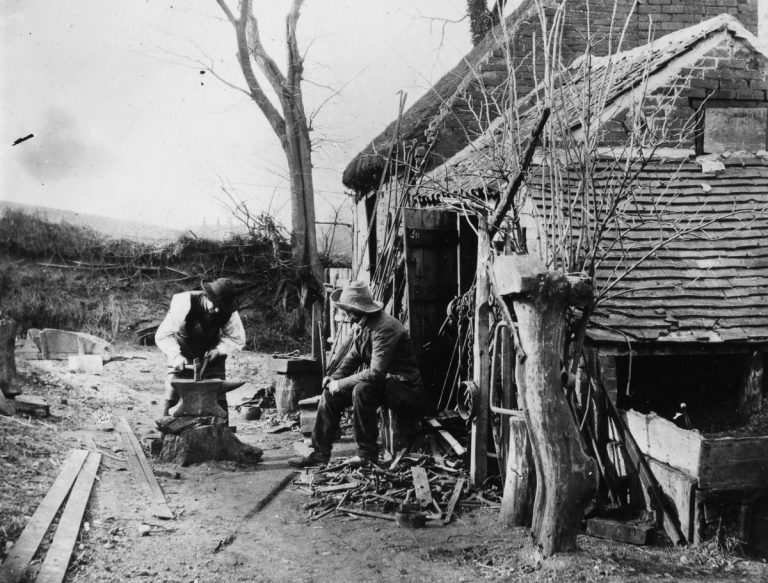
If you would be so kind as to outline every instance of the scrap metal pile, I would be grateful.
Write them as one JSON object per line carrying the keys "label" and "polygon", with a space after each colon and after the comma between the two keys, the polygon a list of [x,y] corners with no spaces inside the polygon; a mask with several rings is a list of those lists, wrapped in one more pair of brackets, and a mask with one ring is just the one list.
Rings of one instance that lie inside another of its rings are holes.
{"label": "scrap metal pile", "polygon": [[418,437],[410,451],[404,448],[389,463],[380,465],[368,464],[354,468],[343,458],[335,458],[332,464],[322,469],[308,469],[297,476],[293,482],[295,490],[313,497],[303,507],[309,514],[309,522],[328,517],[346,515],[396,521],[400,526],[416,528],[428,525],[444,525],[449,523],[459,510],[481,507],[498,508],[501,496],[500,489],[496,485],[487,486],[481,491],[471,487],[462,461],[454,451],[444,452],[436,446],[435,431]]}

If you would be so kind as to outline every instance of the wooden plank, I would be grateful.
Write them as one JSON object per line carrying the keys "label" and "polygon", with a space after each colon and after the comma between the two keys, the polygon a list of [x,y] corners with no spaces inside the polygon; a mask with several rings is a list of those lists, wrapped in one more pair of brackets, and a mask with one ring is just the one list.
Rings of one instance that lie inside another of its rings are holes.
{"label": "wooden plank", "polygon": [[445,516],[443,520],[443,524],[445,525],[449,523],[452,517],[453,512],[461,494],[466,480],[463,478],[459,478],[455,486],[445,513]]}
{"label": "wooden plank", "polygon": [[158,518],[173,519],[174,515],[168,505],[164,495],[147,461],[142,448],[124,416],[113,420],[114,427],[120,434],[126,449],[126,459],[135,478],[144,488],[151,500],[151,513]]}
{"label": "wooden plank", "polygon": [[443,439],[448,443],[457,455],[462,456],[466,453],[466,449],[460,444],[456,438],[443,428],[441,424],[435,419],[427,419],[426,422],[432,427],[438,430],[438,432]]}
{"label": "wooden plank", "polygon": [[62,514],[55,534],[37,577],[37,583],[61,583],[64,579],[81,524],[82,519],[91,493],[101,459],[101,453],[91,452],[80,471]]}
{"label": "wooden plank", "polygon": [[646,524],[639,524],[609,519],[605,518],[596,517],[587,520],[587,534],[591,536],[603,538],[636,545],[644,545],[649,543],[653,527]]}
{"label": "wooden plank", "polygon": [[689,543],[693,542],[694,530],[694,520],[696,478],[651,458],[647,460],[651,471],[659,484],[666,498],[674,504],[681,530]]}
{"label": "wooden plank", "polygon": [[[684,544],[686,540],[680,528],[679,521],[671,514],[667,500],[663,498],[663,494],[660,487],[634,437],[625,424],[625,420],[619,413],[614,403],[606,396],[609,416],[613,421],[618,435],[623,442],[628,455],[637,472],[643,487],[648,493],[652,501],[652,507],[663,513],[663,525],[665,531],[674,545]],[[605,390],[597,384],[597,392],[605,394]]]}
{"label": "wooden plank", "polygon": [[21,414],[34,415],[47,417],[50,416],[50,408],[48,403],[44,398],[33,395],[18,395],[13,401],[16,413]]}
{"label": "wooden plank", "polygon": [[680,428],[673,423],[655,414],[647,415],[630,410],[623,413],[628,428],[641,452],[645,455],[693,476],[699,476],[699,463],[703,438],[698,433]]}
{"label": "wooden plank", "polygon": [[36,552],[59,508],[69,492],[88,454],[88,450],[73,450],[65,461],[59,474],[30,519],[0,568],[0,581],[11,583],[18,581],[22,578],[28,565]]}
{"label": "wooden plank", "polygon": [[708,439],[703,442],[698,476],[700,489],[729,490],[768,487],[768,437],[746,437],[744,438],[724,438]]}
{"label": "wooden plank", "polygon": [[415,497],[423,508],[432,505],[433,500],[427,474],[425,468],[418,466],[416,466],[411,468],[412,477],[415,491]]}

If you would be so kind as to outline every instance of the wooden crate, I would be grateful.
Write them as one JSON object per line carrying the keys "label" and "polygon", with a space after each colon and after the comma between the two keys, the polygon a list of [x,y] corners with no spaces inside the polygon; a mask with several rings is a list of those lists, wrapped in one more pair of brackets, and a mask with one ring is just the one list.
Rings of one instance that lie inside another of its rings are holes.
{"label": "wooden crate", "polygon": [[643,454],[657,461],[682,471],[697,479],[697,488],[704,490],[740,490],[768,488],[768,436],[706,438],[696,431],[682,429],[671,422],[654,414],[645,415],[631,410],[624,413],[628,427]]}

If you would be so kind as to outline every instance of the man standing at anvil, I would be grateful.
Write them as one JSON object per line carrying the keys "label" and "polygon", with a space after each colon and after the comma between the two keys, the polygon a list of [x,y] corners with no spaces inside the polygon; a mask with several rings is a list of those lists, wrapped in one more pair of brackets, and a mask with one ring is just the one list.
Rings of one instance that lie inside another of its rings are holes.
{"label": "man standing at anvil", "polygon": [[[225,379],[225,363],[227,356],[241,350],[245,343],[245,332],[237,308],[236,290],[233,281],[227,278],[220,278],[212,282],[201,281],[202,290],[177,293],[172,298],[168,313],[156,332],[155,341],[159,349],[167,356],[169,369],[165,385],[166,389],[163,415],[169,415],[169,409],[178,402],[179,396],[170,384],[171,379],[193,378],[194,371],[184,369],[196,359],[209,359],[202,377]],[[219,405],[228,413],[226,394],[220,396]]]}
{"label": "man standing at anvil", "polygon": [[345,407],[352,405],[354,434],[358,454],[347,462],[352,466],[378,462],[378,408],[383,405],[391,409],[420,413],[424,405],[423,383],[409,335],[402,323],[384,312],[382,304],[373,300],[369,287],[363,282],[352,281],[342,290],[336,290],[331,296],[332,301],[347,313],[354,325],[351,345],[337,371],[323,380],[323,392],[320,400],[312,437],[313,452],[307,456],[288,461],[291,466],[298,467],[327,464],[331,455],[332,443],[339,428],[341,415]]}

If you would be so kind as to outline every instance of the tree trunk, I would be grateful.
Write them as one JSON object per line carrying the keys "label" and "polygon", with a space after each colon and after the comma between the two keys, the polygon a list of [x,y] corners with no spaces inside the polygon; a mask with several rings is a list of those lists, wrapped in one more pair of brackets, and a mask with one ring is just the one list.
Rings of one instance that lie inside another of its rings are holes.
{"label": "tree trunk", "polygon": [[13,397],[21,392],[18,388],[17,373],[15,359],[15,342],[17,327],[17,323],[12,319],[4,316],[0,316],[0,390],[5,397]]}
{"label": "tree trunk", "polygon": [[507,454],[506,474],[500,513],[500,521],[502,525],[510,527],[531,525],[533,505],[536,490],[535,471],[533,456],[525,420],[522,416],[509,416],[509,444]]}
{"label": "tree trunk", "polygon": [[227,460],[245,463],[255,463],[261,460],[263,453],[260,448],[246,444],[240,441],[225,424],[210,424],[183,430],[180,434],[171,434],[167,433],[163,435],[162,447],[158,455],[159,461],[177,463],[183,466],[213,460]]}
{"label": "tree trunk", "polygon": [[597,469],[595,461],[585,453],[580,436],[562,388],[562,362],[566,312],[569,296],[569,285],[565,276],[557,272],[544,272],[535,276],[535,285],[514,299],[513,308],[518,321],[521,352],[517,367],[519,397],[523,408],[536,463],[537,487],[533,519],[533,533],[545,557],[561,551],[575,550],[576,538],[585,508],[596,489]]}

